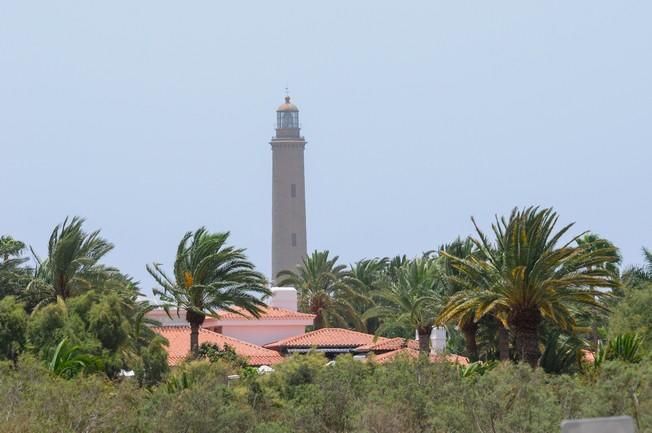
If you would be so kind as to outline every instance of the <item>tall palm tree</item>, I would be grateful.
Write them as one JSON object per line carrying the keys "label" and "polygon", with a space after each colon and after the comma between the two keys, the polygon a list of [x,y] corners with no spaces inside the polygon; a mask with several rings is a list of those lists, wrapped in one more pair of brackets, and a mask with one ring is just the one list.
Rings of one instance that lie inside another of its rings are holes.
{"label": "tall palm tree", "polygon": [[293,286],[298,292],[301,311],[317,315],[314,322],[315,329],[334,326],[350,328],[363,331],[365,327],[358,313],[352,304],[354,300],[361,297],[353,288],[345,265],[337,264],[339,256],[329,257],[329,251],[315,251],[305,258],[295,271],[287,270],[279,272],[277,280],[280,286]]}
{"label": "tall palm tree", "polygon": [[[464,291],[467,283],[459,280],[465,277],[455,265],[455,260],[462,260],[467,258],[476,253],[473,241],[469,238],[463,239],[458,238],[449,244],[443,245],[439,248],[439,253],[438,260],[444,277],[442,281],[445,287],[446,297],[451,297]],[[454,315],[442,313],[437,319],[437,323],[444,326],[447,322],[454,321],[464,336],[467,354],[472,361],[478,360],[478,348],[476,338],[478,330],[478,323],[476,319],[476,312],[472,309],[465,309],[467,310],[457,311]]]}
{"label": "tall palm tree", "polygon": [[[386,258],[375,258],[373,259],[364,259],[357,262],[350,267],[349,275],[348,279],[359,295],[350,301],[358,315],[362,316],[370,309],[376,305],[373,298],[373,294],[379,290],[385,279],[385,275],[389,260]],[[364,321],[365,329],[367,333],[374,334],[379,326],[378,318],[369,318]]]}
{"label": "tall palm tree", "polygon": [[[586,233],[585,235],[578,238],[576,242],[578,246],[588,250],[611,250],[614,256],[608,261],[604,263],[599,263],[593,266],[601,268],[611,273],[617,279],[620,272],[619,265],[621,261],[621,257],[617,249],[610,241],[601,237],[594,233]],[[606,322],[607,316],[605,309],[588,308],[580,313],[585,323],[590,321],[592,349],[597,350],[599,341],[598,330],[598,321]]]}
{"label": "tall palm tree", "polygon": [[506,322],[515,335],[517,349],[522,359],[535,367],[539,358],[539,327],[546,319],[563,329],[570,330],[575,326],[574,309],[579,306],[590,306],[604,308],[599,299],[604,294],[595,288],[617,287],[619,283],[615,277],[600,264],[613,263],[616,257],[613,247],[588,249],[576,244],[579,235],[560,245],[562,239],[574,224],[569,224],[556,231],[557,215],[552,209],[530,207],[521,211],[514,209],[509,218],[497,219],[491,228],[497,240],[492,244],[473,220],[478,237],[474,242],[482,255],[461,259],[451,258],[466,278],[460,280],[467,290],[449,300],[443,314],[454,316],[466,310],[473,310],[477,319],[488,313],[504,315]]}
{"label": "tall palm tree", "polygon": [[168,276],[162,269],[158,262],[147,266],[147,270],[161,287],[154,289],[154,294],[159,297],[167,312],[171,308],[184,309],[191,331],[190,349],[193,354],[197,354],[199,329],[207,316],[218,317],[221,310],[241,314],[242,309],[256,317],[260,317],[261,308],[266,304],[259,298],[271,295],[264,277],[254,269],[254,265],[247,260],[243,250],[226,245],[229,236],[228,232],[210,233],[203,227],[193,232],[187,232],[179,243],[174,264],[173,276]]}
{"label": "tall palm tree", "polygon": [[443,303],[444,288],[440,271],[436,260],[429,256],[425,256],[410,261],[402,266],[397,271],[395,280],[388,282],[387,286],[378,291],[376,297],[380,304],[368,310],[364,317],[366,318],[377,317],[384,320],[378,331],[381,332],[385,329],[392,326],[406,326],[416,330],[419,337],[420,352],[429,354],[430,346],[430,335],[436,318]]}
{"label": "tall palm tree", "polygon": [[84,218],[74,217],[70,220],[66,218],[62,224],[56,226],[49,239],[47,259],[42,260],[33,252],[37,265],[35,269],[35,277],[29,285],[28,290],[39,290],[43,291],[44,300],[51,301],[59,297],[65,299],[91,289],[98,282],[117,271],[99,264],[100,260],[113,249],[113,245],[101,237],[99,230],[87,234],[83,229]]}

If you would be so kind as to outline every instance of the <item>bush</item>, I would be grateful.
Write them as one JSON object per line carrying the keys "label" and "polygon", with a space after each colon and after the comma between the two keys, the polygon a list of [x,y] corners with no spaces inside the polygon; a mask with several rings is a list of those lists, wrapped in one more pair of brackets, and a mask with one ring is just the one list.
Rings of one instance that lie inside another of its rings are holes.
{"label": "bush", "polygon": [[[175,369],[169,378],[184,385],[170,388],[164,384],[141,388],[136,381],[111,381],[102,376],[81,376],[66,380],[53,376],[35,359],[23,355],[16,368],[9,362],[0,363],[0,419],[8,420],[0,430],[4,432],[64,433],[85,432],[170,433],[174,432],[295,433],[419,433],[423,432],[458,433],[514,432],[545,433],[558,431],[561,419],[631,414],[637,422],[641,433],[652,432],[652,366],[643,362],[635,364],[607,360],[590,375],[554,375],[523,365],[499,364],[481,374],[462,377],[457,367],[446,363],[432,363],[406,358],[382,365],[359,362],[348,356],[341,357],[332,365],[320,354],[291,357],[270,375],[251,374],[223,360],[189,362]],[[228,381],[227,375],[240,374],[240,380]]]}
{"label": "bush", "polygon": [[11,295],[0,300],[0,359],[7,359],[16,362],[19,354],[23,351],[25,344],[25,336],[27,325],[27,316],[24,310],[24,306],[20,303]]}

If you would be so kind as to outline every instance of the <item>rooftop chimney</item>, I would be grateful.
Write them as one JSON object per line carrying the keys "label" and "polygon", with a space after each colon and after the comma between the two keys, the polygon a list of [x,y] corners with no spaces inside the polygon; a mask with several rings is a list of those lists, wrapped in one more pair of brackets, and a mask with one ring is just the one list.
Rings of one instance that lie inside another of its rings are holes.
{"label": "rooftop chimney", "polygon": [[297,301],[297,292],[295,288],[291,287],[272,287],[271,290],[272,294],[268,301],[268,305],[272,307],[282,308],[293,311],[297,311],[298,304]]}
{"label": "rooftop chimney", "polygon": [[431,332],[430,336],[431,348],[431,354],[442,354],[445,352],[447,341],[447,335],[445,327],[434,327]]}

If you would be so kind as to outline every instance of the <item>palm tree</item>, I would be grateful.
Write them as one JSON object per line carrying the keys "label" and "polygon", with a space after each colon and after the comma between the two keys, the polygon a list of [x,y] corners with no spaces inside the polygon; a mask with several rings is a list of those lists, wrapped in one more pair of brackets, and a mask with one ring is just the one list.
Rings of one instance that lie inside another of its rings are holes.
{"label": "palm tree", "polygon": [[[461,273],[455,265],[455,260],[462,260],[467,258],[476,253],[474,244],[470,237],[463,240],[458,238],[451,243],[444,245],[439,248],[439,259],[440,267],[445,278],[442,280],[448,297],[455,296],[460,293],[464,293],[467,283],[459,280],[464,278],[464,274]],[[472,361],[478,360],[478,348],[476,338],[478,330],[478,323],[476,317],[476,312],[472,309],[466,309],[468,310],[458,311],[451,315],[443,311],[437,319],[437,323],[444,326],[447,322],[454,321],[464,336],[467,354]]]}
{"label": "palm tree", "polygon": [[[362,316],[371,308],[376,305],[373,298],[373,294],[379,290],[384,281],[386,271],[389,261],[387,258],[376,258],[372,259],[363,259],[350,266],[349,277],[350,284],[354,287],[357,292],[357,296],[350,301],[358,315]],[[366,332],[374,335],[380,324],[377,318],[367,318],[364,322]]]}
{"label": "palm tree", "polygon": [[637,289],[636,288],[646,287],[652,284],[652,251],[642,247],[642,251],[644,260],[644,264],[640,266],[634,266],[630,267],[623,272],[622,279],[624,286]]}
{"label": "palm tree", "polygon": [[496,238],[495,244],[491,243],[473,220],[478,237],[474,242],[482,255],[461,259],[451,258],[465,278],[459,280],[467,289],[449,300],[444,310],[445,315],[456,316],[467,310],[473,310],[477,319],[489,313],[504,317],[509,327],[515,335],[517,349],[522,359],[535,367],[539,358],[539,328],[543,321],[548,320],[563,330],[572,330],[575,324],[574,308],[581,306],[605,307],[598,301],[603,294],[594,288],[618,287],[618,280],[600,264],[614,263],[616,256],[613,247],[591,249],[576,245],[577,235],[564,244],[558,245],[574,224],[569,224],[555,232],[558,215],[551,209],[541,210],[537,207],[530,207],[521,211],[514,209],[509,219],[497,219],[492,229]]}
{"label": "palm tree", "polygon": [[[617,279],[619,275],[619,265],[621,261],[621,257],[618,251],[611,242],[593,233],[588,233],[576,239],[577,245],[588,250],[611,250],[614,256],[607,262],[594,265],[611,273]],[[605,309],[588,308],[580,314],[585,322],[590,322],[590,331],[593,350],[597,350],[599,338],[598,331],[598,321],[606,322],[607,316]]]}
{"label": "palm tree", "polygon": [[380,332],[392,326],[406,326],[416,330],[419,337],[420,352],[427,354],[430,349],[430,335],[436,318],[443,303],[444,288],[440,271],[436,260],[428,256],[424,256],[410,261],[402,266],[396,271],[396,278],[375,294],[380,304],[367,311],[365,318],[379,317],[383,322],[378,330]]}
{"label": "palm tree", "polygon": [[168,313],[170,308],[185,309],[186,318],[191,328],[190,350],[195,355],[199,347],[198,340],[199,329],[207,316],[218,317],[221,310],[241,314],[243,310],[258,318],[265,304],[257,295],[262,297],[271,295],[264,277],[254,269],[254,265],[247,260],[244,250],[225,245],[229,236],[228,232],[210,233],[203,227],[194,232],[187,232],[179,243],[174,264],[173,277],[168,276],[161,268],[161,264],[156,263],[147,266],[147,270],[161,287],[153,290],[159,297]]}
{"label": "palm tree", "polygon": [[117,271],[99,264],[100,260],[113,249],[113,245],[100,237],[99,230],[87,234],[83,229],[84,218],[75,217],[70,220],[66,218],[62,224],[56,226],[49,239],[47,259],[42,260],[33,252],[37,264],[34,278],[28,287],[28,291],[43,291],[44,300],[51,301],[59,297],[65,299],[91,289],[96,284]]}
{"label": "palm tree", "polygon": [[0,266],[18,265],[22,264],[26,259],[19,257],[25,248],[25,244],[22,242],[15,239],[10,236],[0,236]]}
{"label": "palm tree", "polygon": [[351,302],[355,299],[362,298],[353,288],[345,265],[337,264],[339,256],[329,257],[329,251],[314,251],[311,255],[305,258],[295,271],[286,270],[279,272],[277,280],[280,286],[291,286],[297,289],[301,311],[317,315],[313,324],[315,329],[334,326],[353,328],[359,330],[364,330],[364,324]]}
{"label": "palm tree", "polygon": [[28,267],[23,266],[28,259],[22,256],[22,254],[25,248],[25,244],[9,236],[0,236],[0,297],[10,295],[18,295],[23,288],[28,284],[31,271]]}

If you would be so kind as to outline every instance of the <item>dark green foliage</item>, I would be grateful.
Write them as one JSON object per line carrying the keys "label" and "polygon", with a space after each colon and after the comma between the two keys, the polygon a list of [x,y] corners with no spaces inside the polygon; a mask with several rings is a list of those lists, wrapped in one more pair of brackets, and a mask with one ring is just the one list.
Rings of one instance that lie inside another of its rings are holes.
{"label": "dark green foliage", "polygon": [[652,350],[652,283],[643,284],[639,281],[637,288],[625,287],[624,297],[613,309],[609,322],[608,334],[610,338],[623,334],[630,333],[636,333],[642,336],[644,345],[647,350]]}
{"label": "dark green foliage", "polygon": [[168,393],[175,393],[180,392],[189,388],[195,382],[190,377],[186,371],[181,372],[173,375],[168,378],[165,385]]}
{"label": "dark green foliage", "polygon": [[350,328],[362,331],[367,328],[355,306],[361,302],[365,304],[371,300],[360,289],[365,283],[353,279],[346,270],[346,266],[338,263],[339,256],[329,256],[329,251],[315,251],[310,255],[304,258],[302,263],[294,270],[285,270],[278,273],[277,280],[279,285],[295,287],[298,291],[299,303],[299,308],[304,312],[317,315],[314,322],[315,329],[327,327],[339,327]]}
{"label": "dark green foliage", "polygon": [[222,360],[239,366],[243,368],[247,366],[247,360],[237,355],[234,349],[226,343],[222,349],[217,344],[207,343],[202,343],[199,347],[196,358],[199,359],[206,359],[212,362],[216,362]]}
{"label": "dark green foliage", "polygon": [[485,362],[481,361],[477,361],[466,365],[462,365],[458,366],[458,370],[460,377],[465,378],[472,378],[483,375],[494,368],[498,365],[496,361],[489,361]]}
{"label": "dark green foliage", "polygon": [[544,346],[544,350],[539,361],[539,365],[548,373],[554,373],[558,374],[565,373],[573,373],[579,371],[583,354],[582,350],[587,350],[583,341],[577,337],[564,335],[560,331],[549,331],[545,337]]}
{"label": "dark green foliage", "polygon": [[101,342],[102,346],[108,350],[113,352],[117,351],[119,347],[125,343],[129,334],[129,322],[122,312],[122,301],[117,294],[109,294],[98,299],[89,309],[87,315],[88,330]]}
{"label": "dark green foliage", "polygon": [[0,365],[0,418],[4,420],[0,429],[4,433],[74,433],[78,432],[97,433],[128,432],[144,432],[138,426],[140,422],[136,408],[144,406],[146,394],[140,391],[131,383],[111,383],[101,376],[79,376],[70,380],[53,376],[42,363],[26,357],[20,359],[17,369],[4,369]]}
{"label": "dark green foliage", "polygon": [[15,297],[10,296],[0,299],[0,359],[7,359],[16,362],[19,354],[23,351],[25,345],[27,324],[27,315],[22,304],[16,301]]}
{"label": "dark green foliage", "polygon": [[32,351],[44,360],[49,361],[57,344],[64,339],[72,346],[78,346],[80,352],[96,357],[101,360],[105,373],[110,377],[115,377],[121,369],[133,370],[147,376],[143,383],[151,384],[160,379],[167,370],[167,355],[162,346],[166,341],[148,330],[136,332],[138,305],[113,293],[99,294],[94,291],[89,291],[80,296],[73,297],[66,301],[60,299],[55,303],[39,308],[33,313],[27,328],[27,340]]}
{"label": "dark green foliage", "polygon": [[169,371],[167,350],[163,347],[168,344],[166,340],[159,336],[155,336],[144,349],[140,350],[141,362],[135,361],[134,369],[138,381],[141,386],[150,387],[161,382]]}
{"label": "dark green foliage", "polygon": [[426,352],[430,351],[430,335],[436,318],[444,301],[445,289],[442,276],[436,259],[426,256],[409,261],[396,271],[395,280],[387,282],[374,296],[378,302],[376,306],[369,309],[363,317],[368,318],[376,317],[383,320],[377,331],[381,333],[388,328],[404,327],[418,332],[421,352]]}
{"label": "dark green foliage", "polygon": [[448,301],[439,320],[447,321],[473,310],[476,321],[489,313],[499,319],[514,334],[518,358],[536,367],[540,357],[540,328],[546,322],[567,331],[572,331],[577,325],[577,310],[584,308],[605,309],[600,300],[606,293],[596,289],[619,287],[620,283],[611,267],[620,261],[617,250],[611,244],[575,243],[581,236],[572,237],[569,243],[562,241],[574,224],[557,229],[558,216],[553,210],[530,207],[522,210],[514,209],[508,218],[500,218],[491,226],[496,241],[492,241],[476,226],[477,237],[473,240],[480,254],[461,259],[449,256],[464,277],[455,280],[467,289],[456,293]]}
{"label": "dark green foliage", "polygon": [[78,295],[92,289],[118,271],[101,265],[100,260],[113,249],[113,245],[101,237],[99,230],[89,233],[83,230],[84,219],[77,217],[70,219],[66,218],[62,224],[56,226],[51,235],[48,245],[48,254],[46,259],[42,260],[35,255],[37,265],[34,278],[27,288],[27,295],[31,298],[40,298],[40,302],[54,302],[58,296],[64,299]]}
{"label": "dark green foliage", "polygon": [[48,352],[54,347],[64,338],[68,337],[70,341],[76,344],[80,342],[84,338],[85,332],[83,323],[77,318],[71,318],[68,313],[68,309],[63,301],[42,307],[34,312],[29,322],[27,336],[31,349],[42,358],[45,359]]}
{"label": "dark green foliage", "polygon": [[0,236],[0,297],[13,295],[14,296],[19,296],[24,288],[29,282],[32,270],[26,266],[27,258],[23,257],[23,253],[25,250],[25,244],[9,236]]}
{"label": "dark green foliage", "polygon": [[605,357],[608,360],[617,360],[629,363],[635,363],[640,362],[643,356],[642,345],[642,338],[636,334],[623,334],[615,337],[610,340],[606,348]]}
{"label": "dark green foliage", "polygon": [[80,346],[74,346],[68,343],[65,337],[55,348],[50,355],[49,361],[47,365],[50,372],[57,376],[68,379],[76,376],[81,373],[94,373],[103,369],[103,364],[101,358],[83,352]]}

